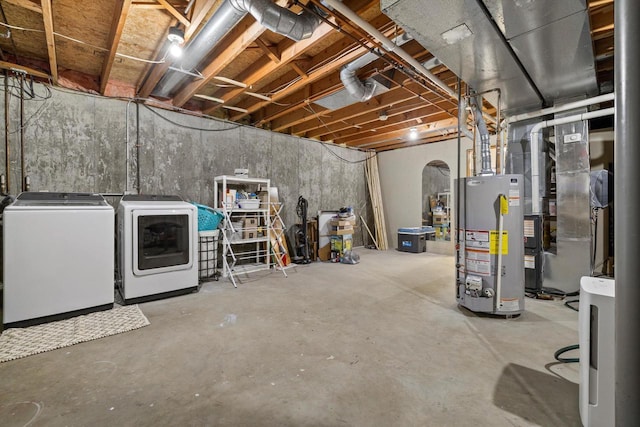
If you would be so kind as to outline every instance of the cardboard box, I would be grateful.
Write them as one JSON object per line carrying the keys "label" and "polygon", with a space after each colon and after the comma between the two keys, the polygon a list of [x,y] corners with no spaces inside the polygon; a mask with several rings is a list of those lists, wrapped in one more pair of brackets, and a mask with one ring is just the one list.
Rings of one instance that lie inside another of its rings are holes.
{"label": "cardboard box", "polygon": [[330,235],[338,236],[345,235],[349,235],[353,234],[354,231],[353,226],[347,226],[337,227],[331,226],[331,230],[329,232]]}
{"label": "cardboard box", "polygon": [[346,235],[330,236],[331,252],[337,252],[341,257],[344,252],[352,249],[352,234],[344,234]]}
{"label": "cardboard box", "polygon": [[337,218],[333,219],[330,219],[330,225],[335,226],[352,226],[352,228],[355,224],[355,219],[346,220]]}
{"label": "cardboard box", "polygon": [[441,225],[449,223],[448,219],[448,215],[445,213],[433,213],[433,224],[436,225]]}
{"label": "cardboard box", "polygon": [[329,220],[329,235],[348,235],[354,233],[355,219],[349,219],[347,220],[339,218],[333,218]]}
{"label": "cardboard box", "polygon": [[332,258],[330,258],[331,254],[331,244],[327,244],[322,247],[318,249],[318,258],[322,261],[328,261]]}
{"label": "cardboard box", "polygon": [[242,239],[250,239],[259,237],[258,234],[258,227],[257,218],[253,217],[246,217],[243,219],[242,232]]}

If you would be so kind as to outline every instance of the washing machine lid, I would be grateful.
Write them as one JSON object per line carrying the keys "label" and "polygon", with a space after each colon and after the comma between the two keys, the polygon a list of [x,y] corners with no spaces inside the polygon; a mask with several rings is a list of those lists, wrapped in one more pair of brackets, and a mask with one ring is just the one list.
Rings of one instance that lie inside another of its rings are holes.
{"label": "washing machine lid", "polygon": [[40,206],[57,207],[89,207],[87,206],[99,207],[110,206],[100,194],[92,193],[73,193],[51,192],[24,192],[18,195],[12,207],[36,207]]}

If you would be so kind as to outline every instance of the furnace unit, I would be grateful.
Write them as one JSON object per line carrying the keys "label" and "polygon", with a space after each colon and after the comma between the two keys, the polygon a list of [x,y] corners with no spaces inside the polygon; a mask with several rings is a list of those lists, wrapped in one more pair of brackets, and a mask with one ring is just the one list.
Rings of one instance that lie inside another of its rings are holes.
{"label": "furnace unit", "polygon": [[472,311],[504,315],[513,315],[522,313],[524,309],[525,278],[524,270],[523,175],[507,175],[467,177],[455,181],[460,195],[458,208],[459,218],[457,241],[457,266],[456,295],[458,303]]}

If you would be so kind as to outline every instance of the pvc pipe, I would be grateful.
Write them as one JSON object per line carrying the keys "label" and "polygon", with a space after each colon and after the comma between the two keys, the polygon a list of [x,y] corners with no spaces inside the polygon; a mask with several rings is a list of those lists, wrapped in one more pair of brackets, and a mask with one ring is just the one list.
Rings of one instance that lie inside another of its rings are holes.
{"label": "pvc pipe", "polygon": [[540,122],[533,127],[530,132],[531,152],[531,171],[532,193],[532,214],[537,215],[541,214],[540,209],[539,184],[539,161],[538,157],[539,145],[539,137],[542,129],[553,126],[591,119],[615,114],[615,108],[611,107],[606,109],[569,116],[547,121]]}
{"label": "pvc pipe", "polygon": [[588,106],[608,101],[612,101],[616,98],[614,92],[602,95],[561,105],[535,111],[512,116],[505,119],[505,124],[510,124],[516,122],[538,117]]}
{"label": "pvc pipe", "polygon": [[390,52],[394,52],[432,82],[436,85],[452,99],[457,101],[457,95],[453,90],[405,51],[397,46],[389,39],[374,27],[355,13],[355,12],[338,0],[323,0],[325,4],[336,10],[353,22],[355,23],[372,36],[382,43],[384,49]]}

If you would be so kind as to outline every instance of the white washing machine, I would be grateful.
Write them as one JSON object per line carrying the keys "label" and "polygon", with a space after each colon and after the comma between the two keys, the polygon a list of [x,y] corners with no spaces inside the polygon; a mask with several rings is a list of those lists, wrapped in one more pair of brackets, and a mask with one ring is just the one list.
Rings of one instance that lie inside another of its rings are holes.
{"label": "white washing machine", "polygon": [[198,219],[196,206],[182,200],[179,196],[159,195],[124,195],[117,209],[117,242],[118,284],[122,297],[127,304],[192,292],[198,290]]}
{"label": "white washing machine", "polygon": [[100,195],[87,193],[66,193],[24,192],[19,195],[14,203],[5,208],[3,216],[4,250],[4,295],[3,322],[6,327],[25,326],[113,307],[114,299],[114,210]]}

